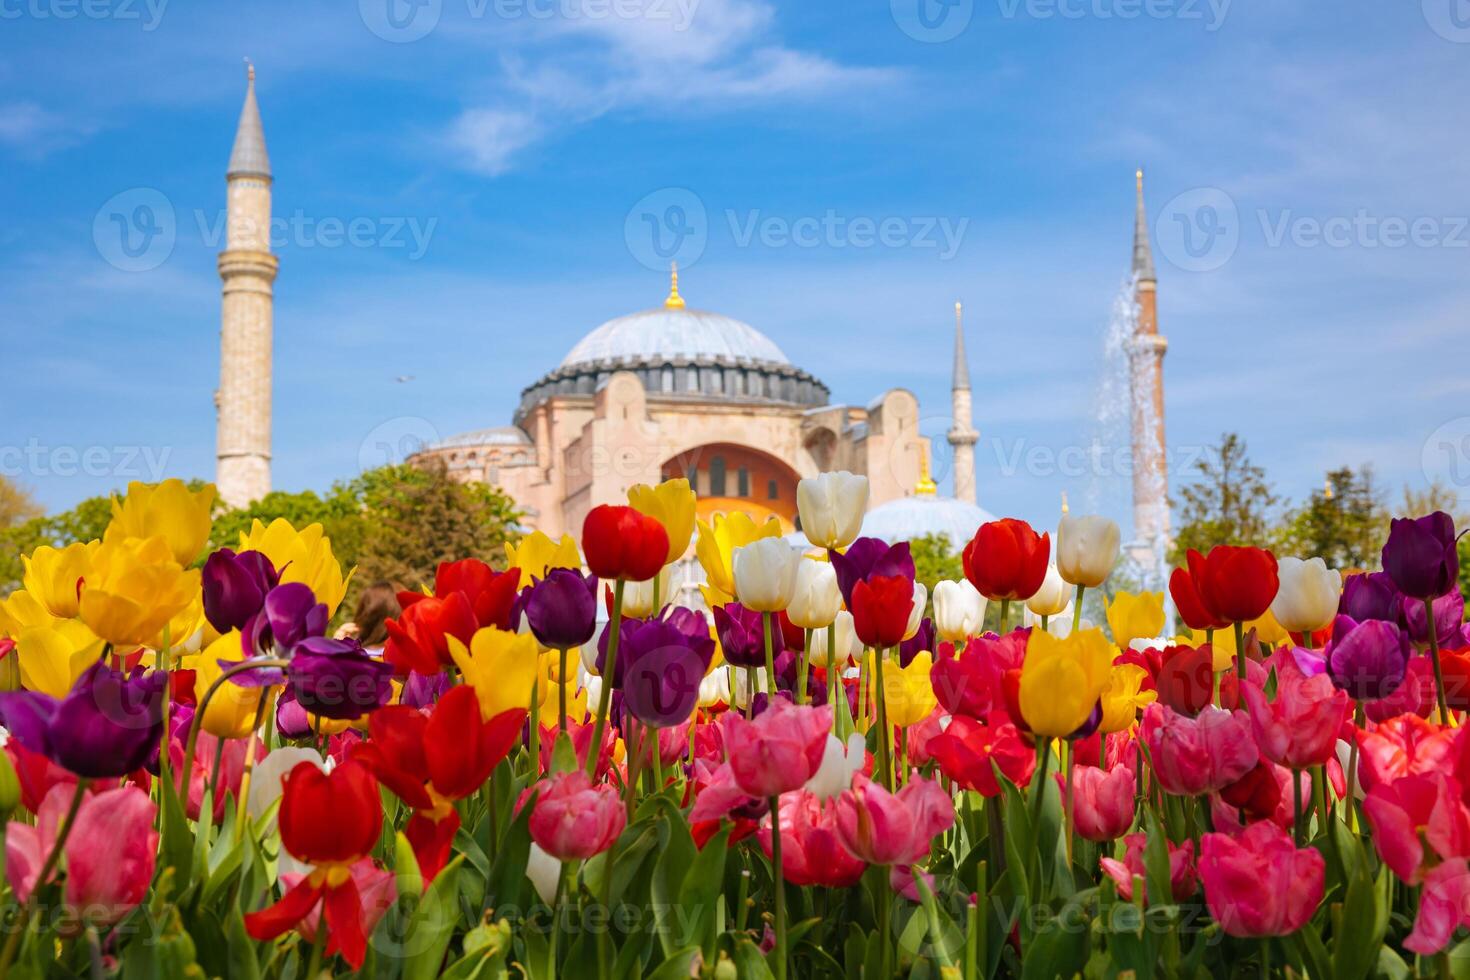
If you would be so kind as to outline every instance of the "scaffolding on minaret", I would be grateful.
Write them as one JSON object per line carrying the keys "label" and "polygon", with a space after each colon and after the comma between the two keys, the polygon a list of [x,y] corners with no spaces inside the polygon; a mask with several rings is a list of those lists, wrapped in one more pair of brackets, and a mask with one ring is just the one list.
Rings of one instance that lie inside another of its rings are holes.
{"label": "scaffolding on minaret", "polygon": [[1168,342],[1158,332],[1156,272],[1149,237],[1143,185],[1144,172],[1141,168],[1136,171],[1136,209],[1131,272],[1133,281],[1136,321],[1129,349],[1134,536],[1129,550],[1136,563],[1149,577],[1162,576],[1164,556],[1169,548],[1170,525],[1164,395],[1162,365]]}
{"label": "scaffolding on minaret", "polygon": [[954,360],[952,374],[952,426],[946,438],[952,448],[954,499],[974,505],[977,499],[974,447],[978,439],[978,432],[973,428],[971,383],[964,339],[962,303],[955,302],[955,317]]}

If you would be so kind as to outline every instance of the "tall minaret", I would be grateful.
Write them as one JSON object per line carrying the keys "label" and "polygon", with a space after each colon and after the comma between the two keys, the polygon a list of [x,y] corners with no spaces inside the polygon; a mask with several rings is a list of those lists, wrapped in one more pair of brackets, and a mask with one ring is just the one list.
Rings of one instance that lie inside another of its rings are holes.
{"label": "tall minaret", "polygon": [[222,280],[221,371],[217,400],[217,484],[221,500],[232,506],[244,506],[270,492],[272,388],[273,286],[279,261],[270,251],[271,199],[272,176],[254,86],[254,68],[249,66],[246,94],[227,171],[227,220],[225,249],[218,257],[218,270]]}
{"label": "tall minaret", "polygon": [[1168,475],[1165,435],[1165,414],[1162,366],[1168,343],[1158,332],[1156,300],[1157,281],[1149,239],[1143,192],[1143,170],[1137,170],[1136,219],[1132,267],[1138,320],[1130,346],[1131,430],[1133,453],[1133,488],[1136,555],[1146,567],[1156,563],[1153,555],[1161,554],[1169,539]]}
{"label": "tall minaret", "polygon": [[955,335],[952,386],[952,427],[946,436],[952,448],[954,493],[955,499],[972,504],[977,500],[974,448],[979,436],[973,427],[971,390],[968,363],[965,349],[961,302],[955,302]]}

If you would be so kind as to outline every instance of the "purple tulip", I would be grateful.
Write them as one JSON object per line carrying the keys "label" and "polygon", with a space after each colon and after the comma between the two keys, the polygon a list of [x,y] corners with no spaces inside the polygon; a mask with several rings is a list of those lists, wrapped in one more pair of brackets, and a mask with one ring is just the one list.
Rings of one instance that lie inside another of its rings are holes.
{"label": "purple tulip", "polygon": [[1400,619],[1403,599],[1389,574],[1382,572],[1350,575],[1344,583],[1339,605],[1339,614],[1347,616],[1356,621],[1379,620],[1397,623]]}
{"label": "purple tulip", "polygon": [[296,699],[305,709],[324,718],[339,720],[354,720],[386,704],[392,698],[391,666],[369,655],[356,640],[339,640],[322,637],[308,637],[297,644],[292,653],[288,677]]}
{"label": "purple tulip", "polygon": [[36,692],[23,691],[0,694],[0,721],[22,746],[44,755],[66,769],[83,778],[117,778],[145,767],[160,745],[163,721],[163,694],[169,678],[162,672],[145,673],[137,668],[130,676],[98,662],[89,667],[61,700]]}
{"label": "purple tulip", "polygon": [[444,670],[430,676],[412,670],[404,681],[399,703],[412,707],[421,709],[433,706],[450,688],[451,674]]}
{"label": "purple tulip", "polygon": [[277,700],[275,715],[278,734],[287,739],[301,739],[310,737],[313,733],[310,719],[306,711],[296,699],[293,689],[288,685]]}
{"label": "purple tulip", "polygon": [[242,635],[242,646],[247,657],[259,655],[285,655],[305,638],[324,635],[330,615],[325,604],[318,603],[310,587],[300,583],[286,583],[271,590],[266,596],[261,609],[245,626]]}
{"label": "purple tulip", "polygon": [[269,559],[259,551],[237,552],[223,547],[209,556],[203,567],[201,579],[204,609],[207,620],[219,633],[227,633],[233,629],[242,629],[261,609],[267,594],[279,584],[279,576]]}
{"label": "purple tulip", "polygon": [[1360,701],[1377,700],[1391,695],[1403,683],[1409,659],[1413,652],[1407,635],[1398,625],[1380,620],[1371,620],[1359,623],[1346,616],[1338,616],[1333,625],[1333,635],[1325,651],[1327,672],[1334,686]]}
{"label": "purple tulip", "polygon": [[1394,519],[1391,523],[1389,538],[1382,551],[1382,566],[1402,594],[1412,599],[1433,599],[1443,595],[1456,586],[1458,575],[1457,539],[1452,518],[1444,512],[1438,512],[1416,519]]}
{"label": "purple tulip", "polygon": [[594,634],[596,626],[598,579],[571,569],[557,568],[549,571],[545,578],[534,583],[522,592],[525,616],[532,632],[543,646],[558,650],[577,648],[588,642]]}
{"label": "purple tulip", "polygon": [[[763,626],[761,613],[748,609],[737,602],[730,602],[714,610],[714,620],[722,651],[727,662],[736,667],[763,667],[765,663]],[[773,646],[781,642],[776,637],[776,624],[773,623]]]}
{"label": "purple tulip", "polygon": [[829,557],[837,576],[839,588],[847,607],[851,608],[853,590],[857,582],[875,576],[904,577],[914,581],[916,572],[908,541],[890,545],[880,539],[869,537],[856,539],[844,554],[829,549]]}
{"label": "purple tulip", "polygon": [[935,652],[937,645],[937,634],[932,620],[926,617],[921,622],[919,628],[913,637],[900,643],[898,661],[901,668],[907,668],[918,654],[922,652]]}
{"label": "purple tulip", "polygon": [[[1453,589],[1444,595],[1432,600],[1437,644],[1442,648],[1453,648],[1459,645],[1458,635],[1464,621],[1465,601],[1458,589]],[[1407,631],[1410,639],[1416,644],[1429,645],[1428,618],[1424,602],[1408,602],[1403,605],[1400,623]]]}
{"label": "purple tulip", "polygon": [[690,635],[666,620],[656,619],[622,624],[624,629],[620,639],[619,671],[622,675],[620,686],[626,710],[643,723],[657,727],[670,727],[688,720],[697,705],[699,688],[708,663]]}
{"label": "purple tulip", "polygon": [[1087,738],[1099,729],[1102,719],[1102,703],[1100,699],[1088,717],[1080,727],[1065,737],[1069,740],[1074,741]]}
{"label": "purple tulip", "polygon": [[716,649],[715,639],[710,632],[710,622],[702,612],[682,607],[667,607],[661,617],[664,621],[685,635],[687,644],[700,656],[702,663],[702,672],[707,673],[713,661]]}

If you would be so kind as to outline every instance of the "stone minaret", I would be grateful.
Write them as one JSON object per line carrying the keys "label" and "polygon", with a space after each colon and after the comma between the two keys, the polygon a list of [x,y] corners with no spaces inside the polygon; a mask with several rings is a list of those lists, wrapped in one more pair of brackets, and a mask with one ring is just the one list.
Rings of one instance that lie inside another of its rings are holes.
{"label": "stone minaret", "polygon": [[272,388],[273,286],[279,261],[270,251],[271,197],[272,176],[254,86],[254,67],[248,68],[248,86],[227,171],[227,220],[225,249],[217,258],[222,283],[221,364],[220,384],[216,395],[217,421],[217,482],[220,498],[230,506],[244,506],[270,492]]}
{"label": "stone minaret", "polygon": [[955,499],[973,504],[977,499],[974,448],[979,436],[973,427],[971,390],[962,319],[962,304],[955,302],[955,336],[952,384],[952,427],[946,436],[952,448],[954,493]]}
{"label": "stone minaret", "polygon": [[1145,566],[1156,564],[1154,557],[1169,540],[1168,478],[1165,433],[1165,414],[1162,366],[1168,343],[1158,330],[1156,299],[1157,280],[1149,239],[1143,192],[1143,170],[1137,172],[1136,220],[1132,267],[1138,320],[1130,346],[1131,432],[1133,455],[1133,490],[1136,557],[1148,556]]}

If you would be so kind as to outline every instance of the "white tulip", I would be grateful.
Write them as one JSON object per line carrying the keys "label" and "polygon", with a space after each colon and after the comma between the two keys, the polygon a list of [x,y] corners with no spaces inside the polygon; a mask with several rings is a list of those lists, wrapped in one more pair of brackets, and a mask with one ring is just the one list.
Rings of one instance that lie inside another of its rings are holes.
{"label": "white tulip", "polygon": [[798,512],[803,532],[814,546],[829,549],[846,547],[856,539],[860,531],[869,496],[868,478],[840,470],[800,480],[797,489]]}
{"label": "white tulip", "polygon": [[828,734],[821,763],[817,771],[805,784],[804,789],[824,801],[838,796],[850,787],[854,774],[862,770],[865,760],[865,747],[862,735],[855,733],[849,737],[846,745],[834,735]]}
{"label": "white tulip", "polygon": [[1062,577],[1056,565],[1053,563],[1048,565],[1046,575],[1041,586],[1033,596],[1026,600],[1026,608],[1037,616],[1047,616],[1054,617],[1060,615],[1070,604],[1072,591]]}
{"label": "white tulip", "polygon": [[732,703],[729,678],[731,669],[727,666],[720,666],[701,679],[698,696],[698,705],[706,709]]}
{"label": "white tulip", "polygon": [[935,628],[940,639],[953,643],[960,643],[982,631],[987,600],[969,581],[964,579],[957,581],[942,581],[937,583],[933,595]]}
{"label": "white tulip", "polygon": [[761,612],[780,612],[788,607],[794,594],[799,563],[804,560],[802,554],[780,537],[760,539],[735,550],[733,557],[733,571],[737,600],[748,609]]}
{"label": "white tulip", "polygon": [[814,629],[830,625],[841,608],[841,595],[835,570],[831,563],[824,560],[803,559],[798,563],[794,595],[786,611],[792,623],[799,628]]}
{"label": "white tulip", "polygon": [[[622,611],[623,616],[635,618],[649,618],[673,601],[670,582],[671,565],[666,565],[656,577],[642,582],[625,581]],[[654,605],[655,581],[658,583],[658,609]]]}
{"label": "white tulip", "polygon": [[309,762],[326,771],[322,757],[317,751],[303,747],[285,746],[270,752],[254,765],[251,782],[247,798],[247,812],[252,819],[259,819],[282,795],[284,777],[301,762]]}
{"label": "white tulip", "polygon": [[838,613],[831,627],[819,627],[813,631],[811,645],[813,663],[825,665],[828,646],[828,633],[832,632],[833,638],[834,656],[838,664],[859,661],[863,652],[863,644],[856,634],[852,615],[844,610]]}
{"label": "white tulip", "polygon": [[1295,632],[1310,632],[1318,630],[1333,622],[1338,609],[1342,585],[1340,571],[1328,569],[1322,557],[1315,557],[1305,561],[1294,557],[1285,557],[1278,561],[1279,590],[1271,606],[1272,613],[1283,628]]}
{"label": "white tulip", "polygon": [[543,850],[532,841],[527,860],[526,873],[541,900],[550,906],[556,899],[560,877],[563,869],[560,861]]}
{"label": "white tulip", "polygon": [[752,696],[767,693],[766,672],[765,667],[756,667],[754,671],[754,688],[750,684],[751,668],[731,668],[730,689],[730,707],[743,710],[750,704]]}
{"label": "white tulip", "polygon": [[[1049,616],[1046,632],[1059,639],[1068,637],[1072,633],[1073,603],[1068,603],[1059,614]],[[1039,629],[1041,625],[1041,617],[1027,608],[1023,615],[1023,625],[1030,628]],[[1091,621],[1085,618],[1081,621],[1079,629],[1084,630],[1091,629],[1093,625]]]}
{"label": "white tulip", "polygon": [[1100,586],[1108,577],[1119,555],[1121,536],[1119,526],[1111,519],[1097,515],[1074,516],[1062,515],[1057,536],[1057,566],[1062,578],[1072,584],[1092,588]]}
{"label": "white tulip", "polygon": [[928,588],[921,583],[915,581],[913,593],[913,602],[905,631],[904,640],[912,639],[917,633],[922,623],[928,600]]}

